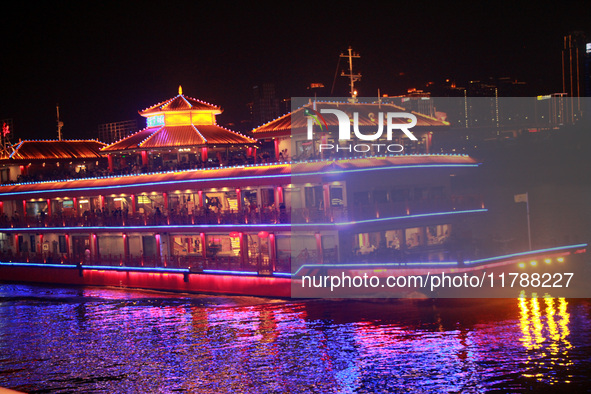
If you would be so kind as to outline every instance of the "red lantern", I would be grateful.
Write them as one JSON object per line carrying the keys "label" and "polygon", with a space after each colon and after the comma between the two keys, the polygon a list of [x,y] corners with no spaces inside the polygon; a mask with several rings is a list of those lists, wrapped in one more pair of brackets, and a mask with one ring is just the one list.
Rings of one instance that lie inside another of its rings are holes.
{"label": "red lantern", "polygon": [[258,233],[258,237],[261,238],[267,238],[269,235],[269,233],[265,231],[261,231]]}
{"label": "red lantern", "polygon": [[239,236],[239,232],[230,232],[229,236],[232,238],[238,238]]}

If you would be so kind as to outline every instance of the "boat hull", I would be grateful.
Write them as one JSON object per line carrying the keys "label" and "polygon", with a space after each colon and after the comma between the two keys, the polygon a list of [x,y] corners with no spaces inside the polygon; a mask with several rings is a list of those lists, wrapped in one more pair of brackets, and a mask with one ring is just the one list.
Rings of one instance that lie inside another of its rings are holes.
{"label": "boat hull", "polygon": [[[277,298],[477,298],[529,296],[536,294],[566,297],[590,297],[586,279],[590,276],[585,243],[500,256],[458,264],[446,263],[438,265],[431,263],[343,264],[315,264],[303,267],[292,277],[288,274],[259,275],[255,272],[225,271],[193,272],[188,269],[44,264],[4,262],[0,264],[0,281],[85,286],[104,286],[180,292],[257,296]],[[379,279],[380,286],[335,286],[331,278],[341,278],[346,277],[374,277]],[[388,278],[404,278],[405,286],[387,286]],[[321,287],[312,278],[329,278]],[[425,285],[411,285],[411,278],[419,281]],[[532,281],[536,277],[541,280]]]}
{"label": "boat hull", "polygon": [[242,295],[284,298],[290,298],[290,279],[278,277],[222,274],[210,274],[200,273],[196,274],[172,272],[150,272],[104,269],[86,269],[75,267],[46,267],[38,265],[32,266],[22,265],[0,266],[0,280],[7,282],[18,282],[84,286],[103,286],[181,292]]}

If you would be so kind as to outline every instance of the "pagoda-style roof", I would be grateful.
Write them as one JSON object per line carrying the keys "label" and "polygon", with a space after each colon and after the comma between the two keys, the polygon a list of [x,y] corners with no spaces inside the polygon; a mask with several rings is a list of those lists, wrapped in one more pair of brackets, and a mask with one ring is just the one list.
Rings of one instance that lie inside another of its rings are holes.
{"label": "pagoda-style roof", "polygon": [[257,143],[255,139],[217,125],[215,116],[222,112],[220,107],[183,95],[181,86],[179,89],[179,95],[139,112],[143,116],[147,118],[147,128],[139,131],[102,149],[103,152],[119,152],[137,149],[161,149],[185,147],[200,147],[240,145],[251,145]]}
{"label": "pagoda-style roof", "polygon": [[188,126],[167,126],[149,127],[110,145],[102,149],[103,152],[113,152],[137,149],[153,149],[173,147],[190,147],[216,145],[255,144],[256,140],[217,125],[190,125]]}
{"label": "pagoda-style roof", "polygon": [[152,106],[139,112],[143,116],[172,111],[185,111],[189,110],[198,111],[213,111],[219,114],[223,111],[218,106],[193,98],[185,96],[181,93],[175,97]]}
{"label": "pagoda-style roof", "polygon": [[[430,131],[435,127],[449,127],[450,123],[416,112],[407,110],[394,104],[362,103],[317,102],[308,104],[252,130],[253,134],[259,138],[266,138],[290,135],[293,129],[305,129],[307,126],[307,117],[303,112],[308,108],[315,108],[316,112],[322,109],[338,109],[348,113],[356,112],[359,113],[359,127],[375,127],[378,123],[377,114],[391,112],[405,112],[414,114],[417,119],[417,123],[413,129],[429,128]],[[328,127],[338,127],[338,119],[334,116],[324,116]],[[405,122],[403,118],[395,118],[393,121],[401,124]]]}
{"label": "pagoda-style roof", "polygon": [[58,160],[93,159],[103,158],[100,152],[106,144],[93,140],[50,140],[46,141],[20,141],[16,146],[13,152],[9,153],[6,152],[0,153],[0,160]]}

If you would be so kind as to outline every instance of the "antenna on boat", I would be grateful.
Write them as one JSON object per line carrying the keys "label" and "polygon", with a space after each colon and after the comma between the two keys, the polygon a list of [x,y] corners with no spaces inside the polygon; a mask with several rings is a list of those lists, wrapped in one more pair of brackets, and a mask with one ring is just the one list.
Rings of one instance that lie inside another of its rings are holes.
{"label": "antenna on boat", "polygon": [[355,53],[352,49],[350,45],[348,49],[348,54],[341,53],[340,58],[348,58],[349,64],[349,72],[347,75],[343,70],[340,76],[350,77],[350,87],[351,101],[356,102],[357,93],[354,87],[354,83],[361,78],[361,74],[358,73],[356,74],[353,73],[353,58],[360,58],[360,54]]}
{"label": "antenna on boat", "polygon": [[56,104],[57,118],[57,125],[58,141],[61,141],[62,139],[62,134],[61,130],[63,126],[63,122],[60,121],[59,106],[59,104]]}

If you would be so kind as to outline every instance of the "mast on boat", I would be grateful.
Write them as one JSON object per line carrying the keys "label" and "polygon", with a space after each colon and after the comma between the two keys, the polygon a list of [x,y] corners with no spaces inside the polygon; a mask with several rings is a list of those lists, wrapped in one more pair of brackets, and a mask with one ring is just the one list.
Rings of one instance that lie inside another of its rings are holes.
{"label": "mast on boat", "polygon": [[59,106],[59,104],[56,104],[57,118],[57,125],[58,141],[61,141],[62,139],[62,134],[61,130],[63,126],[63,122],[60,121]]}
{"label": "mast on boat", "polygon": [[340,56],[342,58],[348,58],[349,66],[349,72],[347,75],[343,70],[341,76],[349,77],[350,81],[350,93],[351,97],[350,102],[357,102],[357,92],[355,89],[354,85],[356,81],[360,80],[362,74],[358,73],[353,73],[353,58],[360,58],[360,55],[352,50],[351,46],[348,47],[348,53],[341,53]]}

